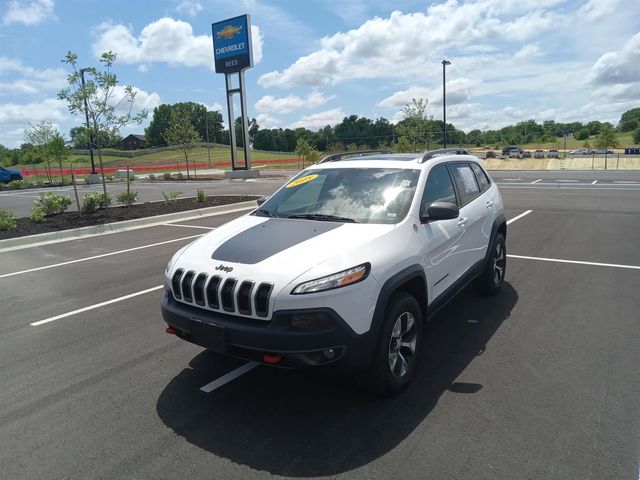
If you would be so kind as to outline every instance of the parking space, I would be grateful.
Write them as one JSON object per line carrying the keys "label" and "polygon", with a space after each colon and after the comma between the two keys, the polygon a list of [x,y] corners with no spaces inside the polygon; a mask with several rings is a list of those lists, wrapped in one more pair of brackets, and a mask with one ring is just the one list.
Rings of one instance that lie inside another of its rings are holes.
{"label": "parking space", "polygon": [[[253,366],[206,351],[164,333],[159,306],[160,286],[166,261],[178,248],[241,213],[226,214],[11,252],[0,272],[3,308],[0,324],[0,456],[3,478],[183,478],[210,476],[217,478],[313,477],[378,478],[637,478],[640,451],[640,380],[635,367],[640,364],[639,269],[592,265],[587,262],[640,266],[637,240],[640,236],[640,190],[600,190],[540,189],[534,178],[526,185],[502,189],[508,219],[509,260],[505,287],[496,298],[478,297],[468,288],[436,317],[426,330],[426,347],[415,384],[397,398],[378,399],[357,388],[350,379],[309,372],[293,372]],[[237,378],[207,393],[200,389],[233,371]],[[547,259],[580,261],[588,263],[555,263]]]}

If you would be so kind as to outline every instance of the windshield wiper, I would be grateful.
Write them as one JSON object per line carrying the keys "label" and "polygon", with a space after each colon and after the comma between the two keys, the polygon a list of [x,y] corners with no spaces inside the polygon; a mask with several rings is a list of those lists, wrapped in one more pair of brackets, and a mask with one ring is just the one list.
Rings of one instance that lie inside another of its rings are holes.
{"label": "windshield wiper", "polygon": [[263,209],[259,209],[255,211],[256,216],[257,215],[264,216],[275,218],[279,218],[279,215],[269,210]]}
{"label": "windshield wiper", "polygon": [[352,223],[358,223],[355,219],[328,214],[312,213],[302,214],[290,215],[286,218],[295,219],[305,219],[321,221],[330,221]]}

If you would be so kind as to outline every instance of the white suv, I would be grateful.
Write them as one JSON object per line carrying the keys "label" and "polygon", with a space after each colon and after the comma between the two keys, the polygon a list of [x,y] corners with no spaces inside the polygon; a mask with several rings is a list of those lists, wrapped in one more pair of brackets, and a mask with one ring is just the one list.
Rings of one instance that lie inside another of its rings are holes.
{"label": "white suv", "polygon": [[401,390],[412,380],[423,343],[423,323],[472,280],[480,293],[494,294],[502,287],[506,265],[506,223],[500,193],[477,158],[458,148],[415,154],[361,155],[346,159],[344,154],[333,155],[306,169],[284,185],[255,210],[220,227],[176,252],[166,268],[162,312],[169,333],[201,346],[233,356],[286,368],[332,365],[342,371],[357,372],[363,384],[376,391],[389,394]]}

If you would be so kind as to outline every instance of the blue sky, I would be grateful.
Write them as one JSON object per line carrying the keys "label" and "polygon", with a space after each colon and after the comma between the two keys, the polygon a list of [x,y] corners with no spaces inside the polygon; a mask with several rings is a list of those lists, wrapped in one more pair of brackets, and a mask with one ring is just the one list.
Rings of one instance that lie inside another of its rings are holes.
{"label": "blue sky", "polygon": [[[263,128],[304,126],[313,129],[338,122],[346,115],[353,114],[399,120],[401,107],[414,97],[429,99],[428,113],[441,119],[441,59],[448,58],[453,64],[447,68],[447,119],[464,130],[494,128],[526,119],[568,121],[608,120],[615,123],[626,109],[640,106],[640,8],[636,0],[491,0],[430,2],[406,0],[298,0],[176,1],[7,0],[0,2],[0,143],[13,147],[22,143],[24,127],[43,119],[54,122],[64,134],[82,120],[67,113],[65,104],[56,99],[56,93],[64,85],[67,72],[60,60],[69,49],[79,54],[81,66],[96,65],[100,51],[112,50],[118,54],[116,71],[121,81],[138,89],[136,107],[151,110],[159,104],[193,100],[214,108],[225,107],[224,77],[214,73],[210,23],[244,13],[252,14],[255,67],[246,73],[248,109]],[[145,124],[126,128],[123,133],[142,132]]]}

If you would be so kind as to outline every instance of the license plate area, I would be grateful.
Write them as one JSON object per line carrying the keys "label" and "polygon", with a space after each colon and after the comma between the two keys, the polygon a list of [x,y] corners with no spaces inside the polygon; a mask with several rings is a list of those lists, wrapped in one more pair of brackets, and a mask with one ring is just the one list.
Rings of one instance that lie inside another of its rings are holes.
{"label": "license plate area", "polygon": [[213,324],[201,322],[200,320],[190,319],[190,331],[192,339],[195,343],[207,348],[218,351],[225,351],[227,346],[226,335],[226,331],[225,327]]}

